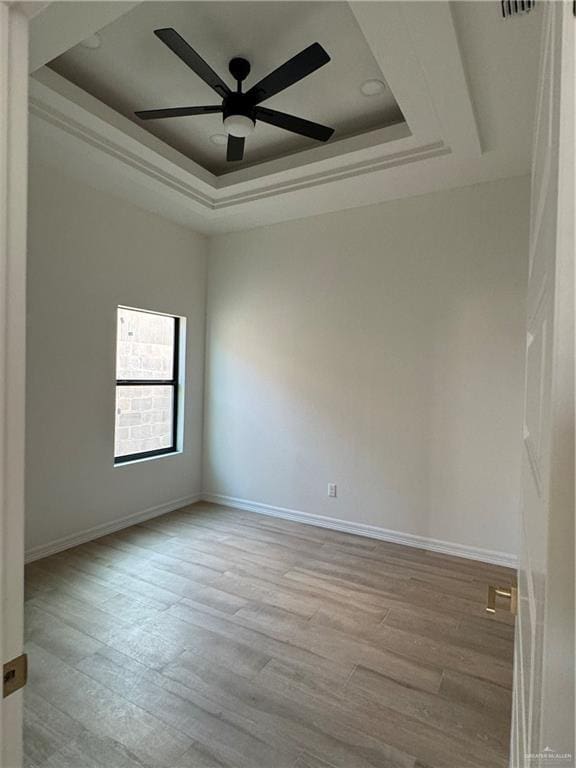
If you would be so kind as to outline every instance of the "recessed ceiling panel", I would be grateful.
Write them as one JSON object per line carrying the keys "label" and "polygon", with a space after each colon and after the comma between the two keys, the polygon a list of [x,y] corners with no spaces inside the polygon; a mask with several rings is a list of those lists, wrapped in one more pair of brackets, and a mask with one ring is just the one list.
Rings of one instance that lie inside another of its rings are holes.
{"label": "recessed ceiling panel", "polygon": [[136,110],[221,103],[218,96],[174,55],[154,34],[155,28],[174,27],[230,86],[235,86],[227,68],[231,57],[240,56],[249,59],[252,70],[245,84],[246,90],[274,69],[314,42],[319,42],[332,58],[328,64],[281,93],[270,98],[262,105],[336,128],[332,141],[401,122],[402,114],[388,86],[380,91],[371,84],[362,89],[368,81],[386,82],[347,3],[340,2],[145,2],[100,31],[99,39],[78,45],[49,64],[52,69],[212,172],[219,174],[311,148],[316,142],[260,122],[246,142],[245,160],[240,163],[226,163],[226,146],[218,142],[223,133],[222,115],[214,114],[141,122],[133,115]]}

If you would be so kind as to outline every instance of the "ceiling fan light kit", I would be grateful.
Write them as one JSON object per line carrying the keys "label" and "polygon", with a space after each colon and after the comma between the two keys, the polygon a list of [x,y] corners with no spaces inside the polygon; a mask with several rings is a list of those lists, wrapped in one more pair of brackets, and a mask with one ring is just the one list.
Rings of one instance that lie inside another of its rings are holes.
{"label": "ceiling fan light kit", "polygon": [[318,42],[312,44],[251,87],[245,94],[242,89],[242,84],[250,72],[250,64],[245,58],[235,57],[229,62],[229,70],[237,85],[236,91],[232,91],[228,86],[178,33],[172,28],[154,30],[157,37],[223,99],[221,105],[182,107],[137,111],[136,116],[143,120],[222,113],[224,128],[228,136],[227,145],[227,161],[239,161],[243,159],[245,139],[253,132],[258,120],[306,137],[325,142],[332,136],[334,129],[285,113],[259,106],[261,102],[284,90],[331,61],[330,57]]}
{"label": "ceiling fan light kit", "polygon": [[223,124],[228,135],[234,136],[240,138],[245,138],[251,134],[255,127],[255,121],[247,116],[239,114],[232,114],[227,117],[224,117]]}

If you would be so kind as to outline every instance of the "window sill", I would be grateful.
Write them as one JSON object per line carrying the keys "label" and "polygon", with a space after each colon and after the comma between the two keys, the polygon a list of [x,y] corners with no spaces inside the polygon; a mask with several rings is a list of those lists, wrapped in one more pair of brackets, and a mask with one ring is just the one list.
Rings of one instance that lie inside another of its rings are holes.
{"label": "window sill", "polygon": [[120,468],[136,464],[159,460],[164,459],[178,455],[182,455],[183,450],[179,449],[171,452],[160,454],[154,456],[150,456],[132,459],[127,461],[114,461],[114,468]]}

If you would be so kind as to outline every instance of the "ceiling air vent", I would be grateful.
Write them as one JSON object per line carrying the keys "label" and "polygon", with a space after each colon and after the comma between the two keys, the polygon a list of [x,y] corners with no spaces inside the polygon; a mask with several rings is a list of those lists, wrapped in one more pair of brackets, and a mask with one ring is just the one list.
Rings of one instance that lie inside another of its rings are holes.
{"label": "ceiling air vent", "polygon": [[530,12],[535,6],[536,0],[501,0],[501,7],[502,17],[505,19],[509,17],[525,14]]}

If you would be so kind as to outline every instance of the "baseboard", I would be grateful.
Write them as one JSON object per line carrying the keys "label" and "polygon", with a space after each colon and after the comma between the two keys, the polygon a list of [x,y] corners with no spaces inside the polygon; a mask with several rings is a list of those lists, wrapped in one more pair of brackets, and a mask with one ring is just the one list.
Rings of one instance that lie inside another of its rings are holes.
{"label": "baseboard", "polygon": [[123,529],[197,502],[203,498],[202,494],[199,493],[170,501],[101,525],[95,526],[45,544],[34,547],[26,551],[25,558],[26,563],[32,562]]}
{"label": "baseboard", "polygon": [[156,517],[202,500],[233,508],[284,519],[375,539],[511,568],[517,568],[517,556],[511,554],[453,543],[407,533],[403,533],[375,526],[338,519],[260,503],[220,494],[200,493],[173,500],[98,526],[93,527],[27,550],[25,558],[27,563],[37,560]]}
{"label": "baseboard", "polygon": [[507,553],[462,545],[407,533],[403,533],[375,526],[353,522],[255,502],[224,495],[204,492],[202,500],[229,507],[325,528],[445,554],[512,568],[517,568],[517,556]]}

